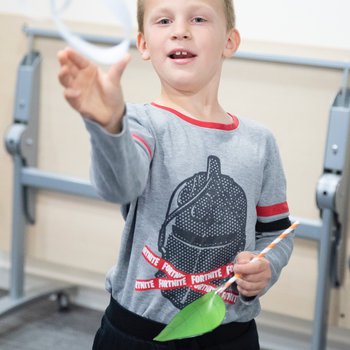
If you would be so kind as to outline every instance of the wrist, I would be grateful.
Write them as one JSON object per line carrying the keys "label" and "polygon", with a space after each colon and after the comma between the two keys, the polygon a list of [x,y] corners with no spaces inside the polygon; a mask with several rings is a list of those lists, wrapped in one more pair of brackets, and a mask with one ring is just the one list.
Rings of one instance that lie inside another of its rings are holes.
{"label": "wrist", "polygon": [[113,134],[117,134],[121,132],[122,128],[122,120],[124,116],[126,113],[126,106],[124,105],[120,112],[115,114],[114,116],[110,118],[110,122],[105,125],[103,125],[103,127],[108,133]]}
{"label": "wrist", "polygon": [[243,295],[240,295],[240,299],[242,303],[246,305],[250,305],[254,303],[255,303],[255,302],[258,297],[259,296],[255,296],[247,297]]}

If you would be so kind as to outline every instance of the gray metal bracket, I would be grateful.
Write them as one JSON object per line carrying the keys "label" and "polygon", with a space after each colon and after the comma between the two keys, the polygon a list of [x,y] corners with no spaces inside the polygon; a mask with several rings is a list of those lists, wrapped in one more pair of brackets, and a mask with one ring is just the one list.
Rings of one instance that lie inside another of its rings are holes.
{"label": "gray metal bracket", "polygon": [[[317,190],[317,204],[319,209],[328,208],[334,211],[334,217],[335,235],[333,245],[332,283],[334,287],[338,287],[342,285],[344,280],[346,261],[346,243],[348,228],[347,218],[349,210],[349,200],[350,152],[350,144],[349,140],[350,134],[350,89],[345,90],[341,90],[336,97],[331,109],[329,121],[324,163],[324,173],[321,178]],[[324,186],[329,186],[333,187],[333,191],[329,191]],[[334,182],[338,183],[334,187]]]}
{"label": "gray metal bracket", "polygon": [[9,295],[0,299],[0,317],[40,298],[53,294],[62,295],[75,289],[74,286],[57,281],[47,281],[47,285],[35,290],[24,290],[25,274],[26,224],[35,222],[36,187],[26,185],[23,180],[23,173],[25,169],[37,166],[39,119],[40,99],[41,55],[37,52],[31,50],[20,63],[17,74],[16,94],[13,123],[8,130],[5,136],[5,144],[7,151],[13,156],[14,170],[13,195],[12,226],[11,263]]}
{"label": "gray metal bracket", "polygon": [[326,349],[327,337],[327,325],[328,321],[331,287],[338,287],[343,284],[346,262],[347,217],[349,208],[349,189],[350,145],[349,141],[350,131],[350,89],[342,89],[338,94],[332,106],[330,113],[324,163],[324,172],[318,182],[316,196],[317,205],[321,212],[322,226],[320,231],[317,294],[316,298],[312,344],[312,350],[321,350]]}
{"label": "gray metal bracket", "polygon": [[[41,65],[41,56],[38,52],[30,51],[23,59],[19,66],[17,74],[16,95],[14,110],[14,117],[13,124],[9,129],[5,137],[5,143],[7,151],[13,156],[18,155],[22,160],[24,166],[37,166],[39,119],[40,93]],[[23,193],[25,210],[27,221],[33,224],[35,221],[35,207],[36,197],[35,199],[36,190],[31,188],[25,188]]]}

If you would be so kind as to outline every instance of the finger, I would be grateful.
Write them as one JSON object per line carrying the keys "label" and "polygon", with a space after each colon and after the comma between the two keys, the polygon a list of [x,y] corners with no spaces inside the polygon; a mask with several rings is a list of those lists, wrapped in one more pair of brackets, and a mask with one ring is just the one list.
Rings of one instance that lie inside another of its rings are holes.
{"label": "finger", "polygon": [[78,90],[70,88],[66,88],[64,92],[64,96],[68,103],[75,109],[79,111],[80,109],[80,100],[79,98],[81,94],[82,93]]}
{"label": "finger", "polygon": [[259,259],[254,261],[254,262],[250,261],[249,263],[239,263],[234,265],[234,273],[244,275],[259,274],[265,271],[265,270],[269,270],[269,263],[266,259],[260,258]]}
{"label": "finger", "polygon": [[247,251],[243,251],[239,253],[238,253],[235,259],[235,263],[244,263],[248,262],[253,259],[256,255],[251,252]]}
{"label": "finger", "polygon": [[258,283],[263,280],[268,279],[264,277],[266,276],[261,276],[263,275],[259,273],[257,274],[241,275],[241,278],[240,276],[239,280],[244,281],[250,283]]}
{"label": "finger", "polygon": [[79,69],[84,69],[88,67],[88,66],[92,64],[90,61],[72,49],[70,48],[66,48],[68,49],[65,49],[67,57],[71,62],[73,64]]}
{"label": "finger", "polygon": [[67,87],[70,83],[70,81],[75,80],[77,77],[79,72],[77,68],[77,67],[70,63],[68,63],[62,66],[58,76],[59,80],[63,86]]}
{"label": "finger", "polygon": [[67,67],[66,65],[62,67],[58,75],[59,82],[65,87],[69,87],[72,77],[69,71],[68,65]]}
{"label": "finger", "polygon": [[244,295],[245,295],[249,294],[250,296],[259,294],[261,290],[262,290],[266,287],[267,283],[259,282],[253,283],[242,280],[241,280],[239,284],[237,282],[237,288],[240,293]]}
{"label": "finger", "polygon": [[58,51],[57,56],[58,60],[62,66],[63,65],[72,64],[71,56],[73,56],[76,54],[75,51],[68,47],[64,48],[66,49],[60,50]]}
{"label": "finger", "polygon": [[67,88],[65,91],[65,97],[70,98],[68,99],[78,98],[81,94],[80,90],[71,88]]}
{"label": "finger", "polygon": [[[244,281],[248,283],[255,284],[268,284],[271,279],[271,273],[267,271],[267,272],[256,274],[245,275],[240,278],[241,281]],[[239,283],[241,283],[240,281]]]}
{"label": "finger", "polygon": [[261,288],[262,287],[266,284],[265,281],[266,280],[250,281],[244,279],[240,279],[238,280],[237,281],[237,286],[244,289],[248,290]]}
{"label": "finger", "polygon": [[131,60],[131,56],[130,54],[126,54],[122,59],[115,64],[111,66],[111,67],[108,72],[108,77],[114,82],[119,82],[124,71],[127,65],[130,61]]}
{"label": "finger", "polygon": [[67,64],[68,60],[67,54],[67,50],[65,49],[66,50],[62,50],[58,51],[57,56],[57,58],[59,62],[62,66],[66,64]]}

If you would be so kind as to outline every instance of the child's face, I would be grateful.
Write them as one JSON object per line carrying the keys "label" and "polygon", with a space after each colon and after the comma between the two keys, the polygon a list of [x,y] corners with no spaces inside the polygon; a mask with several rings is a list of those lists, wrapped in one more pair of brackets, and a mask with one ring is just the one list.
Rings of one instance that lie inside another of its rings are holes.
{"label": "child's face", "polygon": [[239,46],[239,34],[234,29],[227,31],[223,4],[222,0],[145,0],[144,33],[138,33],[138,47],[144,59],[150,59],[161,80],[163,86],[168,86],[185,91],[198,90],[212,83],[219,83],[223,58],[231,56]]}

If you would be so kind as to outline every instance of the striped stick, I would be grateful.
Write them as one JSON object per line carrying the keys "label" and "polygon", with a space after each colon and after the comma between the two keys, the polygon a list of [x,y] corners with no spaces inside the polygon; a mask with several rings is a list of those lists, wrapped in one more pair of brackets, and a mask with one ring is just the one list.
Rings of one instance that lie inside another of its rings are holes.
{"label": "striped stick", "polygon": [[[295,222],[288,228],[284,231],[266,247],[255,257],[249,262],[252,263],[265,256],[267,252],[268,252],[272,249],[290,233],[296,229],[299,225],[299,222]],[[241,274],[237,274],[232,277],[224,284],[217,289],[215,293],[216,294],[221,293],[225,290],[238,279],[241,278]]]}

